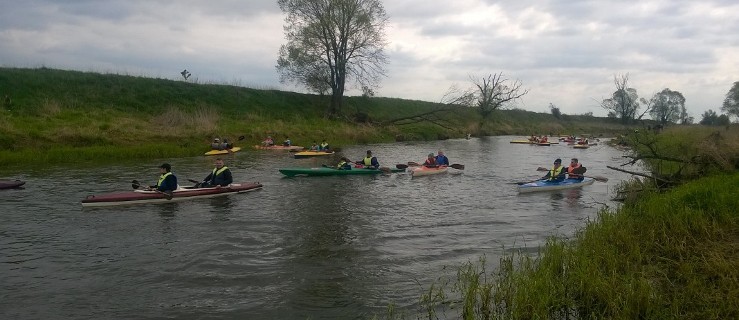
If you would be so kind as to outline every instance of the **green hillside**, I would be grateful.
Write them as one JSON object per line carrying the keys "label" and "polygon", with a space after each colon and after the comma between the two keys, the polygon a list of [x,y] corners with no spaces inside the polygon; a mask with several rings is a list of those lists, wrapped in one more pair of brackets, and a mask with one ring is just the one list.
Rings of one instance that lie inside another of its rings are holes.
{"label": "green hillside", "polygon": [[[244,137],[243,146],[255,144],[269,134],[280,140],[289,136],[295,143],[303,145],[326,138],[335,145],[404,140],[425,140],[463,137],[467,132],[474,135],[574,133],[578,134],[609,135],[624,128],[610,119],[579,116],[563,116],[560,121],[550,114],[529,112],[521,110],[501,110],[480,129],[476,109],[446,106],[438,103],[390,98],[346,97],[341,119],[327,119],[324,115],[329,97],[272,90],[260,90],[229,85],[205,84],[122,75],[58,70],[45,68],[35,69],[0,68],[0,94],[4,98],[0,112],[0,163],[49,162],[115,159],[133,157],[169,157],[201,154],[213,137]],[[396,123],[392,120],[418,115],[442,108],[452,108],[451,112],[435,113],[428,121]]]}

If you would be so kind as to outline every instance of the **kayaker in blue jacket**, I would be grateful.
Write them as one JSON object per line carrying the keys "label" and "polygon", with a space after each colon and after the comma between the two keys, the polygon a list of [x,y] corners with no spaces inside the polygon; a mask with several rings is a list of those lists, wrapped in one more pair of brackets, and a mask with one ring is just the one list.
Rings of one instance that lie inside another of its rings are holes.
{"label": "kayaker in blue jacket", "polygon": [[342,157],[340,161],[337,165],[336,168],[339,170],[351,170],[351,162],[348,158],[344,157]]}
{"label": "kayaker in blue jacket", "polygon": [[229,168],[224,165],[224,161],[221,158],[215,159],[215,167],[212,171],[199,185],[201,187],[224,187],[230,185],[233,181],[232,174]]}
{"label": "kayaker in blue jacket", "polygon": [[376,157],[372,156],[372,154],[371,150],[367,150],[366,155],[363,159],[363,160],[357,162],[357,164],[359,164],[367,168],[371,169],[375,169],[379,168],[379,163]]}
{"label": "kayaker in blue jacket", "polygon": [[175,190],[178,188],[178,184],[176,176],[171,172],[171,164],[165,163],[160,166],[160,177],[156,185],[148,187],[151,190],[156,190],[164,192],[170,192]]}
{"label": "kayaker in blue jacket", "polygon": [[436,158],[436,164],[440,166],[449,166],[449,161],[442,150],[438,150]]}
{"label": "kayaker in blue jacket", "polygon": [[[563,181],[566,177],[566,172],[565,168],[561,166],[562,160],[558,158],[554,162],[552,169],[548,170],[547,174],[541,179],[546,180],[552,182],[558,182]],[[542,171],[548,169],[540,167],[538,170],[544,169]]]}

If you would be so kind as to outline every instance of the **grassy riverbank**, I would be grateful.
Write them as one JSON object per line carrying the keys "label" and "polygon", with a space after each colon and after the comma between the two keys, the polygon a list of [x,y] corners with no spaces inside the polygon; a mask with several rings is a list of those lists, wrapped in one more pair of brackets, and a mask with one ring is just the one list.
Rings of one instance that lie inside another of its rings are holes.
{"label": "grassy riverbank", "polygon": [[[673,128],[655,136],[651,133],[631,134],[630,141],[641,141],[634,156],[639,157],[656,153],[661,159],[649,157],[647,166],[659,171],[663,177],[673,177],[681,165],[686,172],[678,176],[693,178],[687,183],[659,192],[652,188],[643,188],[639,196],[625,202],[621,208],[601,211],[595,221],[591,221],[570,238],[551,238],[536,257],[517,252],[501,259],[500,268],[490,271],[484,268],[485,262],[471,262],[460,267],[457,274],[433,284],[421,300],[429,318],[437,318],[443,313],[451,318],[479,319],[739,319],[739,238],[739,198],[736,193],[739,188],[739,150],[737,140],[739,128],[704,128]],[[696,177],[697,169],[683,163],[707,158],[725,161],[696,162],[711,167],[701,173],[708,176]],[[642,179],[626,185],[648,185],[650,179]],[[668,161],[682,164],[667,165]]]}
{"label": "grassy riverbank", "polygon": [[[118,159],[137,158],[141,159],[201,155],[213,137],[246,137],[239,145],[247,148],[270,134],[279,140],[289,137],[297,144],[306,145],[325,138],[334,145],[386,142],[401,140],[430,140],[463,137],[467,132],[476,135],[572,133],[579,134],[612,135],[627,129],[610,119],[584,116],[566,116],[556,120],[551,114],[529,112],[521,110],[501,110],[482,128],[478,127],[479,117],[473,108],[454,107],[432,119],[443,126],[426,121],[407,124],[388,123],[392,120],[449,107],[438,103],[388,98],[346,97],[343,119],[330,120],[323,117],[327,98],[315,95],[214,84],[201,84],[179,81],[110,74],[57,70],[45,68],[37,69],[0,68],[0,97],[8,96],[9,101],[0,100],[0,164],[26,163],[30,162],[51,163],[86,161],[114,161]],[[357,122],[357,115],[367,115],[363,121]]]}

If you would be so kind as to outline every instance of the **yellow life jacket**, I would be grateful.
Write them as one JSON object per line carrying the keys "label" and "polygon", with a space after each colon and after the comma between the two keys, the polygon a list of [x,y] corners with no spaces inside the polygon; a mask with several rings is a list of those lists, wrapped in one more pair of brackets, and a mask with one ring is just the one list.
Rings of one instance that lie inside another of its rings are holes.
{"label": "yellow life jacket", "polygon": [[554,180],[559,176],[562,171],[564,167],[562,166],[560,166],[560,167],[556,169],[553,167],[550,171],[550,175],[549,180]]}
{"label": "yellow life jacket", "polygon": [[229,168],[226,166],[224,166],[220,169],[214,168],[212,174],[211,180],[214,180],[216,176],[220,174]]}
{"label": "yellow life jacket", "polygon": [[338,169],[342,169],[347,163],[346,161],[340,161],[337,166]]}
{"label": "yellow life jacket", "polygon": [[372,157],[365,157],[363,160],[363,164],[366,166],[371,166],[372,164]]}
{"label": "yellow life jacket", "polygon": [[170,172],[164,173],[166,174],[161,175],[158,181],[156,186],[158,187],[161,186],[162,182],[169,176],[173,174]]}

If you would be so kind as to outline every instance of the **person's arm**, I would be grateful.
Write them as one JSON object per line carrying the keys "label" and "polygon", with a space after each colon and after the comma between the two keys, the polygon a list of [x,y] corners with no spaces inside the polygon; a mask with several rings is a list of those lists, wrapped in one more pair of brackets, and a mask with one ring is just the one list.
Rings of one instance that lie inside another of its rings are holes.
{"label": "person's arm", "polygon": [[372,157],[371,161],[371,165],[375,167],[375,168],[379,168],[379,162],[376,157]]}
{"label": "person's arm", "polygon": [[203,183],[205,183],[212,180],[214,177],[213,178],[213,174],[211,171],[207,177],[202,180]]}
{"label": "person's arm", "polygon": [[169,191],[173,191],[177,189],[177,180],[175,176],[173,175],[169,175],[171,176],[167,176],[157,190],[162,192]]}

